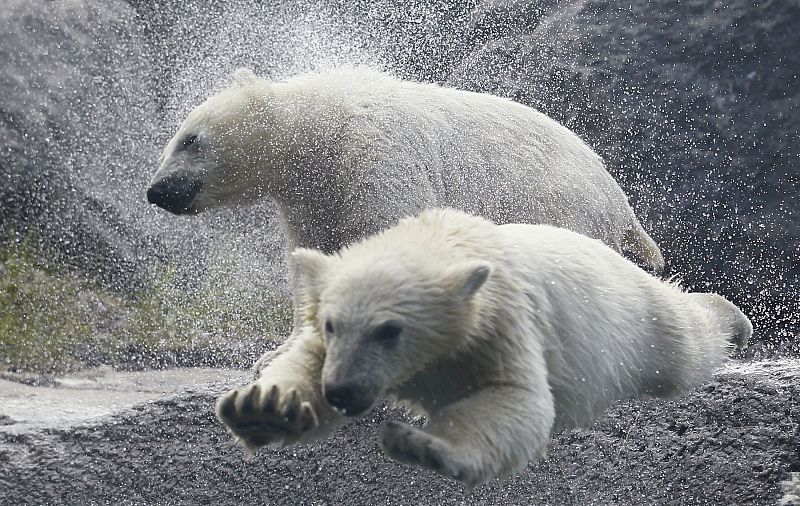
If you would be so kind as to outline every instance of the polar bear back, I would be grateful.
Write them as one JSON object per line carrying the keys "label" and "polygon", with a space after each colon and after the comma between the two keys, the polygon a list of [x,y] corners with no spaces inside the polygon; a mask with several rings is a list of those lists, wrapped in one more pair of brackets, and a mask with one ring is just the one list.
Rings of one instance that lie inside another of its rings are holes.
{"label": "polar bear back", "polygon": [[[736,321],[708,301],[709,294],[687,293],[677,283],[665,282],[644,271],[600,242],[564,230],[551,227],[513,224],[499,228],[524,259],[517,258],[515,272],[526,286],[538,288],[529,292],[530,301],[545,312],[549,327],[544,333],[550,383],[560,415],[556,426],[568,427],[588,423],[607,407],[609,400],[647,393],[658,396],[669,396],[696,385],[725,360],[732,341],[736,339]],[[717,295],[712,296],[722,300],[748,325],[747,319],[734,306]]]}
{"label": "polar bear back", "polygon": [[[308,75],[289,82],[302,94],[315,87],[326,99],[316,102],[331,108],[327,116],[340,115],[343,126],[340,149],[345,170],[364,173],[360,183],[368,189],[358,192],[368,198],[403,200],[405,185],[410,193],[419,193],[421,184],[427,189],[427,206],[447,206],[485,217],[496,223],[543,223],[566,228],[601,240],[619,250],[624,232],[638,224],[621,189],[606,170],[600,157],[574,133],[538,111],[504,98],[452,89],[435,85],[402,81],[371,69],[346,67],[329,73]],[[395,203],[378,202],[365,204],[364,208],[398,207]],[[420,209],[398,211],[390,220],[417,213]],[[409,207],[418,207],[419,201],[409,202]],[[377,186],[387,187],[383,192],[375,192]]]}

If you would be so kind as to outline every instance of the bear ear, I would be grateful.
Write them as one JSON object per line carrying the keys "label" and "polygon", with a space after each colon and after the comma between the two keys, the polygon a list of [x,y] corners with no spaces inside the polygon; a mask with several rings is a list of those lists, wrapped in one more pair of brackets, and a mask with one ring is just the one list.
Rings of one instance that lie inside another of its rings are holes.
{"label": "bear ear", "polygon": [[491,274],[492,266],[490,263],[482,261],[476,261],[454,266],[448,274],[448,280],[454,295],[465,302],[469,301],[485,283]]}
{"label": "bear ear", "polygon": [[246,86],[257,82],[259,78],[248,68],[239,68],[234,72],[233,77],[235,83],[240,86]]}
{"label": "bear ear", "polygon": [[331,258],[317,250],[302,248],[297,248],[292,253],[299,290],[304,303],[310,302],[310,299],[314,299],[318,298]]}

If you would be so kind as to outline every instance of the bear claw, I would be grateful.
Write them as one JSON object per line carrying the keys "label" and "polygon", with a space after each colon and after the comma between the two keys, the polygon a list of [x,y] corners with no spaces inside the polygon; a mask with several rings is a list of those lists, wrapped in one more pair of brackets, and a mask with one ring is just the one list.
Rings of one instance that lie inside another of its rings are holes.
{"label": "bear claw", "polygon": [[457,477],[459,473],[448,457],[447,444],[435,436],[405,424],[394,421],[387,422],[381,435],[381,442],[385,452],[393,459],[410,464],[428,468],[437,472],[453,477]]}
{"label": "bear claw", "polygon": [[239,391],[234,390],[219,399],[217,407],[218,415],[221,418],[232,418],[235,414],[235,401]]}
{"label": "bear claw", "polygon": [[278,385],[273,385],[267,390],[256,384],[252,384],[246,387],[226,393],[217,402],[217,417],[250,449],[266,445],[283,445],[298,441],[304,435],[315,430],[319,425],[319,420],[311,403],[301,400],[296,389],[287,389],[289,394],[282,396]]}
{"label": "bear claw", "polygon": [[437,436],[411,426],[395,421],[388,421],[385,425],[381,435],[382,447],[387,455],[398,461],[417,466],[427,468],[440,474],[463,482],[468,490],[484,481],[481,474],[474,469],[468,462],[459,457],[454,448],[445,440]]}
{"label": "bear claw", "polygon": [[262,412],[267,413],[271,413],[275,411],[278,403],[279,395],[278,385],[273,385],[270,392],[266,398],[262,407]]}
{"label": "bear claw", "polygon": [[243,414],[247,414],[249,415],[253,413],[258,402],[260,398],[260,390],[258,385],[252,385],[249,392],[243,397],[241,410]]}

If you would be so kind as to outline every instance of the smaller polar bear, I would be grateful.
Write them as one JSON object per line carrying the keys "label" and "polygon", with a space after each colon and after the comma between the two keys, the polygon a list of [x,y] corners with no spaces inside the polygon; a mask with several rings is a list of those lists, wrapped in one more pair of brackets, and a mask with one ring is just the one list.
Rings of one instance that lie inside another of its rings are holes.
{"label": "smaller polar bear", "polygon": [[427,425],[422,429],[396,422],[387,422],[381,437],[384,450],[397,460],[425,467],[474,485],[519,470],[533,458],[543,455],[552,432],[591,422],[615,400],[640,395],[670,396],[699,384],[724,362],[731,342],[744,347],[753,331],[749,320],[738,308],[717,294],[688,293],[645,272],[597,240],[546,225],[497,224],[453,210],[431,210],[330,256],[314,250],[295,250],[305,327],[288,351],[276,358],[253,384],[223,395],[217,403],[217,415],[249,448],[270,443],[288,444],[322,437],[350,417],[366,414],[381,398],[388,397],[410,405],[428,417]]}

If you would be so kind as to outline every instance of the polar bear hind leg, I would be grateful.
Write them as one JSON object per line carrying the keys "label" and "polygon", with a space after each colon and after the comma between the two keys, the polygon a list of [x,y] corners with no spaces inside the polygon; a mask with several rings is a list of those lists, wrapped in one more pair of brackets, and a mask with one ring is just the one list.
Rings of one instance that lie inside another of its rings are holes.
{"label": "polar bear hind leg", "polygon": [[661,274],[665,266],[665,260],[658,246],[638,222],[634,220],[631,227],[623,234],[621,246],[622,250],[631,253],[642,263],[639,264],[649,267],[652,272],[656,274]]}
{"label": "polar bear hind leg", "polygon": [[753,328],[751,323],[744,313],[735,305],[716,293],[693,293],[691,296],[701,299],[701,303],[715,312],[718,317],[730,325],[730,342],[740,349],[746,349],[753,332]]}

